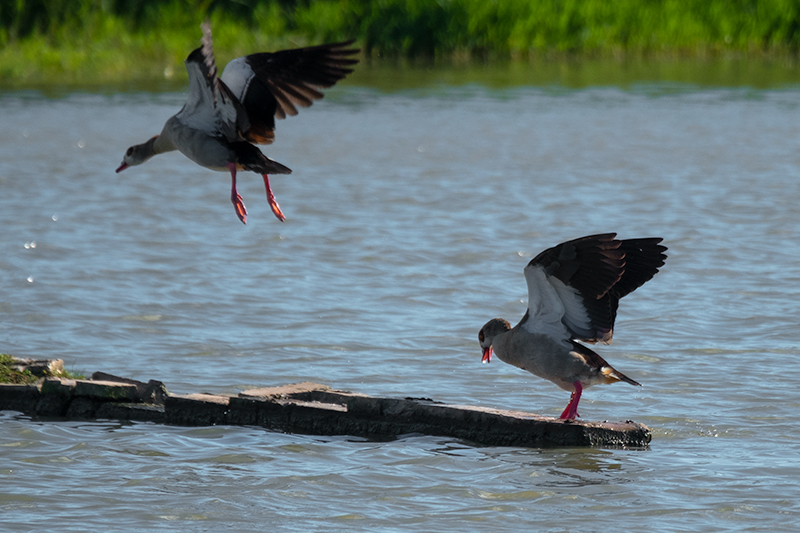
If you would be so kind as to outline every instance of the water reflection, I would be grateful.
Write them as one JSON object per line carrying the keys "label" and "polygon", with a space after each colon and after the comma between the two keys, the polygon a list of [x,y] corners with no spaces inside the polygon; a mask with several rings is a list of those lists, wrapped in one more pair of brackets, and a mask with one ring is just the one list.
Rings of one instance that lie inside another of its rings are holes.
{"label": "water reflection", "polygon": [[[787,56],[782,58],[670,58],[593,59],[589,58],[513,60],[504,59],[476,60],[463,62],[447,60],[399,60],[370,58],[359,64],[355,72],[339,85],[343,87],[365,87],[387,93],[411,90],[425,90],[420,96],[444,95],[466,98],[473,95],[480,87],[503,90],[524,87],[543,87],[553,94],[592,87],[618,87],[650,95],[676,94],[716,87],[744,87],[762,90],[794,88],[800,83],[800,64],[796,57]],[[151,100],[153,93],[186,93],[188,80],[185,70],[181,68],[177,76],[164,79],[138,80],[117,84],[113,83],[84,85],[80,84],[46,83],[18,87],[10,79],[0,79],[0,90],[14,90],[17,97],[35,99],[43,95],[49,98],[62,98],[79,91],[110,95],[135,94],[144,101]],[[363,93],[333,88],[326,98],[358,105],[373,100]],[[28,137],[29,132],[26,128],[22,133]],[[495,96],[506,97],[501,91]]]}
{"label": "water reflection", "polygon": [[371,87],[387,92],[412,89],[435,88],[443,93],[459,94],[455,87],[470,86],[504,89],[519,87],[546,87],[555,93],[568,89],[579,89],[591,87],[619,87],[636,90],[651,95],[677,94],[712,87],[751,87],[759,89],[786,88],[800,84],[800,69],[796,58],[754,60],[754,59],[728,58],[655,60],[639,58],[631,58],[626,60],[577,58],[572,60],[539,60],[524,61],[494,60],[463,63],[444,62],[368,61],[359,67],[349,80],[350,85]]}

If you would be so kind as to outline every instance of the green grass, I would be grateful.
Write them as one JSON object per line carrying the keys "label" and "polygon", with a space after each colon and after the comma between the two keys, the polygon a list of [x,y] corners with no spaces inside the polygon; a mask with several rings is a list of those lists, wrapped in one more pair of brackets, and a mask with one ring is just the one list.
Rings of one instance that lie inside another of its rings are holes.
{"label": "green grass", "polygon": [[185,0],[0,0],[0,83],[6,86],[40,82],[121,82],[146,79],[185,79],[182,61],[200,39],[199,23],[206,15],[211,18],[220,63],[246,53],[356,37],[366,57],[461,59],[477,58],[648,57],[702,57],[728,55],[751,57],[796,56],[800,47],[800,0]]}
{"label": "green grass", "polygon": [[[42,378],[33,374],[27,369],[20,371],[11,367],[16,360],[10,355],[0,353],[0,383],[17,384],[30,384],[35,383]],[[48,374],[48,376],[65,378],[70,379],[84,379],[86,376],[65,370],[62,372]]]}
{"label": "green grass", "polygon": [[21,384],[27,384],[34,383],[40,379],[29,372],[31,371],[26,370],[21,372],[10,367],[13,362],[13,358],[6,354],[0,354],[0,383]]}

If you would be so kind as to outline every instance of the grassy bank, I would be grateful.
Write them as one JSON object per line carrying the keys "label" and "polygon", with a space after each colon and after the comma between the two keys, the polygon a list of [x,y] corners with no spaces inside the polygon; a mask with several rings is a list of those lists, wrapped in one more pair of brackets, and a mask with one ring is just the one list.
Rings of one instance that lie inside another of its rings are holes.
{"label": "grassy bank", "polygon": [[[30,367],[30,360],[21,360],[7,354],[0,353],[0,383],[15,384],[28,384],[35,383],[45,377],[60,377],[70,379],[83,379],[85,376],[68,371],[63,369],[63,366],[59,360],[57,365],[48,367],[40,365],[35,367]],[[45,363],[53,363],[53,361],[49,361]]]}
{"label": "grassy bank", "polygon": [[800,0],[275,0],[25,0],[0,0],[0,80],[4,85],[48,81],[116,81],[184,77],[181,61],[199,41],[199,23],[206,15],[211,18],[221,62],[247,52],[357,37],[367,57],[514,58],[577,56],[604,57],[656,56],[675,57],[730,55],[761,57],[795,56],[800,48]]}

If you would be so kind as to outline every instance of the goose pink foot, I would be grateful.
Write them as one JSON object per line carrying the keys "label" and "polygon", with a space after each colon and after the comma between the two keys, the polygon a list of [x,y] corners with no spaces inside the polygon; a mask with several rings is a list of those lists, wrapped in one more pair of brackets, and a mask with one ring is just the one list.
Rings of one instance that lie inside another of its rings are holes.
{"label": "goose pink foot", "polygon": [[286,218],[282,212],[275,198],[270,186],[269,179],[267,173],[262,175],[266,189],[267,199],[271,209],[274,214],[279,220],[283,222]]}
{"label": "goose pink foot", "polygon": [[569,420],[574,420],[575,418],[580,416],[577,412],[578,405],[582,392],[583,388],[579,381],[575,381],[573,385],[575,389],[571,396],[570,402],[560,416],[560,419]]}
{"label": "goose pink foot", "polygon": [[230,170],[232,179],[231,200],[234,206],[237,216],[243,224],[246,224],[246,218],[247,212],[241,196],[238,193],[236,186],[236,164],[228,162],[225,166]]}

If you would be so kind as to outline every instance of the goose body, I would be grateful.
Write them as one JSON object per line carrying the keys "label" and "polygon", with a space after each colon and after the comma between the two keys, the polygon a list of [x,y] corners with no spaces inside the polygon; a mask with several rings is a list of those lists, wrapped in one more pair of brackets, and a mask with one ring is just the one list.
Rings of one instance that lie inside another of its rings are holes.
{"label": "goose body", "polygon": [[486,323],[478,334],[483,353],[482,362],[489,363],[494,353],[501,360],[549,381],[572,393],[571,400],[559,418],[571,420],[578,416],[577,408],[583,389],[601,383],[626,382],[633,385],[640,385],[614,368],[599,355],[582,343],[611,343],[619,300],[651,279],[664,264],[666,247],[661,245],[662,238],[617,240],[615,233],[588,236],[566,242],[544,251],[532,259],[525,268],[529,297],[527,312],[515,327],[503,318],[495,318]]}
{"label": "goose body", "polygon": [[245,224],[247,211],[236,187],[237,171],[252,171],[262,174],[270,207],[279,220],[286,220],[270,187],[268,174],[290,174],[291,169],[265,156],[254,144],[270,144],[274,139],[275,119],[297,114],[297,107],[307,107],[324,95],[318,89],[330,87],[350,73],[357,60],[350,58],[359,51],[350,47],[352,41],[267,53],[257,53],[229,61],[221,77],[217,77],[210,26],[207,20],[201,27],[203,31],[202,45],[191,53],[185,62],[190,82],[187,101],[179,112],[166,121],[160,134],[141,144],[129,147],[117,172],[145,162],[157,154],[177,150],[199,165],[212,170],[231,172],[231,199],[240,220]]}

